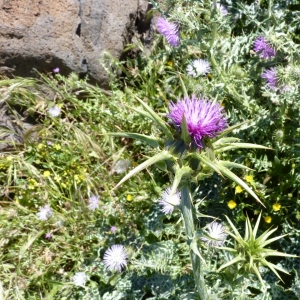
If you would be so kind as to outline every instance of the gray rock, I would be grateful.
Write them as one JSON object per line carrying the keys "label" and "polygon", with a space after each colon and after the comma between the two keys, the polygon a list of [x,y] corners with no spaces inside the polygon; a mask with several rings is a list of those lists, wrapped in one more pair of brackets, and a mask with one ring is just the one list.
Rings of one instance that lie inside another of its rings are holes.
{"label": "gray rock", "polygon": [[119,59],[126,43],[130,42],[136,28],[139,34],[149,29],[149,24],[142,19],[149,7],[148,0],[57,0],[53,1],[41,0],[0,0],[0,74],[8,76],[14,75],[24,77],[31,77],[35,76],[34,68],[41,72],[50,72],[56,67],[60,68],[60,73],[65,75],[73,71],[82,75],[88,75],[90,79],[103,87],[108,87],[108,77],[99,62],[102,52],[107,51]]}

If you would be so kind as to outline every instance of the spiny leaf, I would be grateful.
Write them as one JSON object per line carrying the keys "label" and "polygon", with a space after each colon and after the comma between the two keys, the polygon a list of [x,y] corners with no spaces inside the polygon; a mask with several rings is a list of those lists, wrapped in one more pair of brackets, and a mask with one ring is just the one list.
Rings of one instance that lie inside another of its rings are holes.
{"label": "spiny leaf", "polygon": [[164,151],[161,152],[152,157],[151,157],[147,160],[132,170],[125,176],[123,178],[114,188],[115,189],[130,178],[146,168],[162,160],[164,160],[172,158],[172,156],[169,152],[164,150]]}
{"label": "spiny leaf", "polygon": [[228,169],[222,166],[223,165],[218,165],[220,172],[225,176],[229,178],[235,182],[243,188],[251,195],[262,205],[265,207],[263,203],[261,202],[257,196],[250,188],[245,182],[232,172]]}
{"label": "spiny leaf", "polygon": [[140,140],[146,143],[152,147],[155,148],[159,147],[159,144],[157,139],[153,137],[141,134],[136,133],[118,132],[111,132],[113,133],[108,133],[108,135],[112,136],[130,138]]}
{"label": "spiny leaf", "polygon": [[158,114],[154,112],[150,106],[149,106],[143,101],[138,97],[130,92],[133,97],[140,103],[149,114],[150,115],[152,120],[159,126],[162,131],[166,134],[167,138],[172,139],[173,137],[172,133],[171,132],[165,122],[160,118]]}

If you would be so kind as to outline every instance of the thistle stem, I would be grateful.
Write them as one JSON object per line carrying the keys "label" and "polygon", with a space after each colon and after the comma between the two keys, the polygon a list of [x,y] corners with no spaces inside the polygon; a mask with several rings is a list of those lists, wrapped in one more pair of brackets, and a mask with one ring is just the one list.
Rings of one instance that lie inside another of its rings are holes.
{"label": "thistle stem", "polygon": [[[181,191],[181,203],[180,208],[184,222],[185,229],[187,238],[187,242],[189,246],[193,237],[195,232],[195,228],[193,215],[192,208],[191,198],[188,186],[185,185]],[[190,257],[192,265],[195,282],[199,295],[201,300],[208,300],[208,298],[205,284],[203,272],[200,259],[194,252],[191,248],[190,251]]]}

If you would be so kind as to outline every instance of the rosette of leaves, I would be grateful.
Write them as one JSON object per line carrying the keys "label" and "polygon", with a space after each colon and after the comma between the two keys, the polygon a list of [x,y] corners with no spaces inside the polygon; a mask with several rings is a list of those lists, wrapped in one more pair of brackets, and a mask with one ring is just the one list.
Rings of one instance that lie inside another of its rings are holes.
{"label": "rosette of leaves", "polygon": [[268,238],[278,229],[276,228],[267,230],[258,237],[257,236],[258,229],[261,217],[260,213],[257,220],[253,229],[252,230],[250,218],[247,216],[245,224],[245,234],[244,239],[227,216],[225,216],[230,225],[231,230],[226,230],[227,234],[234,238],[235,242],[236,242],[234,248],[224,247],[217,247],[230,252],[235,256],[232,260],[222,265],[217,271],[218,272],[225,268],[235,265],[246,274],[250,272],[256,274],[263,287],[265,286],[259,268],[263,266],[267,267],[282,281],[280,276],[277,271],[280,271],[286,274],[290,274],[286,270],[266,260],[266,257],[270,256],[289,257],[298,257],[295,255],[287,254],[279,251],[266,248],[267,245],[286,236],[287,234],[278,236],[273,238]]}

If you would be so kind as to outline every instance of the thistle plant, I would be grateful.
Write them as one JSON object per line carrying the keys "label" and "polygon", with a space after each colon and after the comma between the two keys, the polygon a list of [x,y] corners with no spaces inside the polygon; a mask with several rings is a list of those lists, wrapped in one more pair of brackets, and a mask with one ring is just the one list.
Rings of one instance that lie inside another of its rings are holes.
{"label": "thistle plant", "polygon": [[[186,234],[186,239],[190,249],[190,257],[195,281],[198,293],[201,299],[208,299],[204,278],[203,269],[203,259],[197,245],[197,236],[195,224],[196,213],[194,208],[190,190],[190,182],[198,183],[200,180],[210,176],[215,172],[223,176],[231,179],[241,186],[260,203],[260,201],[251,188],[241,179],[230,170],[232,168],[247,168],[243,165],[232,162],[220,160],[218,157],[220,153],[225,152],[231,149],[244,148],[254,148],[265,149],[267,148],[259,145],[243,143],[239,143],[239,139],[224,136],[238,126],[227,127],[227,121],[222,108],[218,103],[210,101],[206,99],[199,99],[194,96],[189,97],[185,96],[183,100],[179,99],[175,105],[174,101],[170,103],[170,112],[166,115],[169,120],[168,124],[143,101],[137,97],[135,97],[145,110],[131,107],[134,110],[154,121],[158,127],[164,133],[165,137],[161,138],[134,133],[110,133],[110,135],[117,136],[131,137],[142,140],[155,148],[156,154],[129,172],[117,185],[117,187],[136,174],[146,168],[156,164],[165,171],[169,173],[172,180],[172,187],[168,192],[168,199],[163,199],[169,205],[178,205],[182,216]],[[173,199],[177,192],[179,189],[181,196],[181,202],[172,203],[169,199]],[[171,209],[164,206],[165,213],[170,213]]]}
{"label": "thistle plant", "polygon": [[296,255],[292,255],[266,248],[266,246],[277,240],[280,239],[287,235],[282,235],[269,239],[268,238],[278,229],[276,228],[267,230],[258,237],[257,236],[258,231],[261,218],[261,214],[260,213],[254,227],[252,230],[251,222],[248,216],[247,216],[245,224],[245,233],[244,238],[241,236],[237,229],[228,217],[226,216],[227,220],[230,225],[230,230],[226,230],[227,234],[234,238],[235,242],[234,248],[220,247],[220,249],[223,249],[232,253],[234,257],[232,260],[222,265],[217,271],[217,272],[230,266],[236,266],[237,274],[246,275],[248,272],[256,274],[263,287],[265,285],[260,272],[260,267],[263,266],[268,267],[282,282],[282,279],[277,271],[289,274],[286,270],[266,260],[266,258],[270,256],[289,257],[297,257]]}

